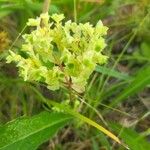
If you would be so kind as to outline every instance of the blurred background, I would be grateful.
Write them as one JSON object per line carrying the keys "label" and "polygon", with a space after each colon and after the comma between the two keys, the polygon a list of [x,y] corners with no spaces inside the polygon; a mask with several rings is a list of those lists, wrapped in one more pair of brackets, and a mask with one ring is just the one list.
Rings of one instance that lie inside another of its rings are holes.
{"label": "blurred background", "polygon": [[[64,13],[66,17],[66,20],[74,20],[74,16],[77,15],[77,22],[89,22],[95,25],[100,19],[109,29],[107,37],[106,35],[107,46],[103,52],[110,57],[107,64],[103,66],[97,65],[89,80],[85,92],[83,96],[88,104],[97,110],[103,121],[101,121],[95,111],[86,105],[82,107],[81,113],[96,121],[115,133],[134,150],[146,150],[150,149],[149,141],[150,143],[150,116],[149,118],[150,110],[150,0],[66,0],[52,0],[49,11],[50,14],[55,13]],[[39,102],[39,98],[35,92],[36,89],[41,92],[45,97],[62,101],[65,97],[64,91],[62,89],[58,91],[54,92],[47,90],[43,84],[24,82],[21,78],[18,77],[17,69],[14,64],[6,64],[5,58],[7,55],[10,48],[14,49],[19,49],[23,41],[22,42],[21,34],[30,32],[30,28],[27,28],[23,31],[27,21],[30,18],[34,18],[42,13],[43,1],[41,0],[0,0],[0,125],[20,116],[30,116],[37,113],[46,108]],[[85,124],[80,122],[76,123],[73,123],[58,134],[52,140],[40,146],[39,150],[92,150],[123,150],[124,148],[118,145],[101,133]]]}

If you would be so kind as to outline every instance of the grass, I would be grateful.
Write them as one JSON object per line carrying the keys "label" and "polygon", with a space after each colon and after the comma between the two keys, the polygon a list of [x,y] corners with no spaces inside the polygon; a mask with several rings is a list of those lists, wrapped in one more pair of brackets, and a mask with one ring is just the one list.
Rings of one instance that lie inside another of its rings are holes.
{"label": "grass", "polygon": [[[84,22],[89,21],[95,24],[97,20],[102,19],[107,26],[109,26],[109,33],[107,39],[107,43],[108,45],[105,51],[109,56],[108,64],[96,67],[88,82],[85,93],[81,95],[78,95],[81,102],[80,111],[81,115],[74,114],[76,117],[89,123],[89,119],[94,120],[99,124],[101,124],[110,131],[114,133],[133,150],[142,150],[149,149],[147,137],[149,136],[148,118],[149,114],[149,108],[145,105],[148,104],[150,79],[149,57],[140,54],[140,51],[144,52],[146,48],[141,50],[141,44],[144,42],[149,43],[149,31],[150,23],[149,19],[150,13],[148,0],[135,0],[129,1],[127,0],[120,4],[120,0],[111,1],[105,0],[104,3],[72,0],[57,0],[51,2],[50,13],[58,12],[59,13],[64,13],[68,18],[76,21],[77,22]],[[49,109],[46,105],[41,103],[41,97],[35,93],[35,89],[39,91],[47,98],[57,100],[60,102],[65,99],[65,89],[55,92],[48,91],[42,84],[32,83],[26,83],[16,75],[16,68],[12,65],[8,66],[5,62],[4,58],[2,56],[0,66],[0,119],[1,125],[20,116],[31,116],[39,113],[40,111]],[[81,121],[74,120],[68,129],[67,127],[62,131],[65,135],[63,139],[59,140],[62,134],[60,131],[52,140],[43,144],[40,148],[43,149],[50,147],[53,149],[67,150],[69,146],[70,150],[81,149],[88,149],[90,150],[107,149],[111,150],[116,149],[126,149],[111,140],[102,133],[91,127]],[[0,1],[0,18],[2,21],[0,28],[9,33],[11,41],[16,41],[11,43],[12,47],[10,48],[20,47],[21,40],[20,35],[24,29],[27,19],[34,16],[39,15],[42,9],[42,2],[39,0],[35,2],[23,0],[24,1],[11,1]],[[7,55],[7,50],[3,51],[0,56]],[[10,31],[9,24],[13,24]],[[29,28],[24,31],[29,33]],[[135,55],[135,51],[139,53],[139,55]],[[146,54],[150,51],[148,47]],[[142,121],[143,126],[139,127]],[[89,118],[84,118],[81,114]],[[18,30],[14,30],[16,26]],[[10,20],[11,17],[15,19]],[[73,138],[69,139],[71,135]],[[133,13],[127,13],[131,11]],[[143,103],[143,98],[145,103]]]}

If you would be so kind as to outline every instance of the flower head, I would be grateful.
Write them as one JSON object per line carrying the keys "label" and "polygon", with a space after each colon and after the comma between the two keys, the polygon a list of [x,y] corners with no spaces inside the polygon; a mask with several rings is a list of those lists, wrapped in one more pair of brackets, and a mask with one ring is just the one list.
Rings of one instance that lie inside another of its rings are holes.
{"label": "flower head", "polygon": [[[54,20],[49,22],[50,16],[47,14],[42,14],[39,18],[35,19],[29,19],[27,26],[36,26],[36,29],[29,34],[23,35],[24,41],[19,53],[10,51],[10,53],[6,60],[10,63],[12,61],[16,62],[19,69],[20,76],[24,77],[24,80],[45,82],[48,88],[52,90],[58,89],[70,80],[72,85],[72,88],[78,92],[83,92],[88,79],[91,74],[94,70],[97,64],[102,64],[106,62],[108,57],[101,53],[106,46],[105,41],[103,37],[107,32],[107,27],[103,26],[102,22],[100,20],[95,27],[89,23],[81,24],[83,23],[78,24],[72,21],[68,21],[63,24],[62,21],[64,18],[64,14],[54,14],[50,17]],[[44,21],[45,26],[43,27],[40,26],[40,20]]]}

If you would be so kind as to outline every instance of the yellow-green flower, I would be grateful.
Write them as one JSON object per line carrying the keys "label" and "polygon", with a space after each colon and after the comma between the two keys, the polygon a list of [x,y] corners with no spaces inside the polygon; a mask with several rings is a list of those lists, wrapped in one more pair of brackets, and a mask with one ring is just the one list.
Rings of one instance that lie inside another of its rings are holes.
{"label": "yellow-green flower", "polygon": [[[83,92],[88,79],[91,74],[94,70],[97,64],[102,64],[107,61],[107,57],[101,53],[106,45],[105,40],[103,37],[107,32],[108,28],[103,25],[100,20],[95,27],[89,23],[82,24],[82,23],[77,24],[77,23],[70,21],[70,20],[64,23],[61,21],[65,18],[63,14],[54,14],[50,17],[47,12],[46,14],[41,14],[39,18],[33,19],[29,19],[27,25],[37,27],[29,34],[23,35],[24,41],[21,49],[17,52],[12,52],[11,49],[9,55],[7,58],[8,63],[12,62],[16,62],[19,69],[20,76],[24,78],[24,80],[37,81],[46,83],[48,88],[52,90],[56,90],[63,86],[67,85],[68,80],[71,84],[72,88],[78,92]],[[41,20],[44,26],[40,25]]]}

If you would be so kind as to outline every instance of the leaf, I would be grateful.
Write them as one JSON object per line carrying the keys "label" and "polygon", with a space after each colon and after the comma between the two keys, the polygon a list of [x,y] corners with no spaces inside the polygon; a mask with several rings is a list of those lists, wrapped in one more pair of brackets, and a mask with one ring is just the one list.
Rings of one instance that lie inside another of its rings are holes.
{"label": "leaf", "polygon": [[106,147],[107,150],[111,150],[111,147],[109,141],[106,136],[102,133],[99,133],[99,137],[101,145],[104,147]]}
{"label": "leaf", "polygon": [[[149,144],[145,139],[146,138],[141,138],[140,134],[139,134],[131,129],[127,128],[120,129],[122,128],[121,125],[115,123],[111,123],[109,124],[110,126],[114,131],[115,132],[117,132],[122,139],[128,144],[129,148],[131,148],[131,150],[148,150],[150,149],[150,145]],[[121,133],[120,131],[121,129]]]}
{"label": "leaf", "polygon": [[43,97],[43,96],[36,88],[32,87],[32,89],[39,97],[41,102],[42,102],[48,105],[48,107],[51,107],[51,105],[56,107],[65,112],[66,112],[71,115],[75,117],[76,118],[77,118],[90,125],[94,127],[108,136],[112,139],[116,141],[118,143],[125,147],[126,147],[126,145],[120,141],[118,137],[117,137],[112,133],[106,129],[90,119],[75,111],[71,109],[65,105],[65,106],[62,104],[55,102],[51,100],[49,100]]}
{"label": "leaf", "polygon": [[8,123],[2,126],[0,126],[0,150],[35,150],[41,144],[46,141],[56,133],[60,127],[63,127],[71,118],[71,116],[61,113],[55,113],[43,112],[30,118],[28,117],[22,117]]}
{"label": "leaf", "polygon": [[0,9],[0,18],[2,18],[8,15],[12,12],[11,10],[7,10],[1,11]]}
{"label": "leaf", "polygon": [[50,100],[49,100],[46,102],[48,106],[52,105],[59,108],[59,109],[64,111],[73,116],[76,118],[77,118],[96,128],[100,131],[102,132],[114,140],[118,143],[123,145],[124,147],[124,144],[120,141],[118,137],[117,137],[112,133],[103,127],[92,120],[75,111],[71,109],[66,106],[64,108],[64,105],[58,103]]}
{"label": "leaf", "polygon": [[138,71],[137,75],[135,77],[131,82],[128,86],[127,84],[127,88],[124,89],[118,96],[118,97],[111,101],[113,102],[109,105],[112,106],[113,106],[120,103],[120,102],[124,100],[130,96],[131,96],[140,91],[149,84],[150,84],[150,67],[148,66],[149,67],[144,67],[143,69]]}
{"label": "leaf", "polygon": [[92,140],[92,149],[95,150],[99,150],[99,146],[95,139],[93,137]]}
{"label": "leaf", "polygon": [[106,66],[101,66],[97,65],[95,69],[95,71],[96,71],[105,75],[107,75],[123,80],[128,80],[132,78],[128,76],[128,74],[116,71],[116,70],[110,68],[104,67]]}
{"label": "leaf", "polygon": [[[99,133],[94,132],[94,136],[95,135],[92,139],[93,139],[92,142],[94,140],[96,145],[97,142],[97,144],[100,143],[101,148],[108,149],[106,150],[111,150],[111,145],[110,147],[109,139],[105,136],[106,135],[101,132],[97,132]],[[99,145],[98,147],[98,150],[100,149]],[[94,148],[92,149],[94,150]],[[94,143],[93,142],[93,144],[94,144]]]}
{"label": "leaf", "polygon": [[142,42],[140,48],[144,57],[150,58],[150,44],[147,42]]}

